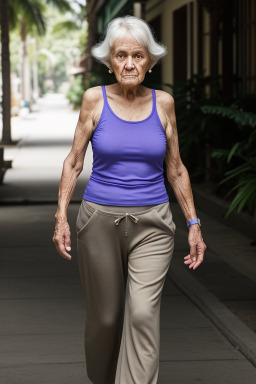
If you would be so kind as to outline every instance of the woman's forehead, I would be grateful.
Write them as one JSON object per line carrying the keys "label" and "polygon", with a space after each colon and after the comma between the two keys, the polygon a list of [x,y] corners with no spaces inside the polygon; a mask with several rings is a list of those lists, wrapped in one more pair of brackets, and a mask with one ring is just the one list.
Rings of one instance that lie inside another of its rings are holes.
{"label": "woman's forehead", "polygon": [[145,51],[146,49],[144,46],[140,45],[136,39],[132,36],[127,35],[129,36],[125,37],[116,38],[113,43],[112,49],[115,50],[121,49],[124,50],[141,50]]}

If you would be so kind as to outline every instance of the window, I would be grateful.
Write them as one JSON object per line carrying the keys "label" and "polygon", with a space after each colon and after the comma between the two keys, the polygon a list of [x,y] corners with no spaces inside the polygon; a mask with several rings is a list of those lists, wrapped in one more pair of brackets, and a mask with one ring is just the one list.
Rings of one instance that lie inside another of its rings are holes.
{"label": "window", "polygon": [[256,92],[256,28],[256,0],[238,0],[236,5],[236,38],[234,56],[234,70],[241,80],[238,86],[238,91],[240,95],[251,94]]}

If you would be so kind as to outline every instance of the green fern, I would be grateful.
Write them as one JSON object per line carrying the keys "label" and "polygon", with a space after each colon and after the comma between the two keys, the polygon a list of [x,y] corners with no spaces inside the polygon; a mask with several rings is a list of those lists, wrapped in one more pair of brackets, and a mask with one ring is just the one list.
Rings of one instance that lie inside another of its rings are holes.
{"label": "green fern", "polygon": [[228,217],[233,210],[237,209],[238,214],[246,207],[250,209],[255,213],[256,205],[256,158],[252,158],[254,159],[249,159],[243,164],[229,171],[224,175],[228,176],[219,183],[222,184],[231,179],[238,177],[238,181],[234,187],[228,192],[226,196],[230,195],[233,191],[237,190],[238,191],[231,203],[227,212],[224,218]]}
{"label": "green fern", "polygon": [[248,208],[254,212],[256,209],[256,128],[256,114],[238,109],[236,105],[234,104],[229,107],[205,105],[200,108],[203,113],[218,115],[231,120],[240,127],[248,127],[252,129],[252,131],[249,137],[233,144],[230,150],[223,149],[215,150],[210,156],[221,160],[226,159],[227,164],[230,164],[232,159],[235,157],[240,160],[241,164],[225,173],[225,178],[219,183],[220,185],[232,179],[237,179],[235,186],[225,195],[228,196],[235,191],[237,192],[233,199],[225,216],[225,218],[229,216],[231,212],[236,209],[239,214],[243,209]]}
{"label": "green fern", "polygon": [[249,112],[238,110],[237,108],[231,107],[217,106],[205,105],[200,107],[203,113],[207,114],[211,114],[220,115],[220,116],[229,118],[237,124],[241,126],[245,126],[256,127],[256,114]]}

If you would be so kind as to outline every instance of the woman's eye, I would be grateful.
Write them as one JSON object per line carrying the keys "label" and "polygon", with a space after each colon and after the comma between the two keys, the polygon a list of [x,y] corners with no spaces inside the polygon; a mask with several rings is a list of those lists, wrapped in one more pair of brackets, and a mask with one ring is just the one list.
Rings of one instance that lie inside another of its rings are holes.
{"label": "woman's eye", "polygon": [[[135,56],[138,58],[141,58],[141,56],[142,55],[138,54]],[[138,57],[138,56],[139,56],[140,57]]]}
{"label": "woman's eye", "polygon": [[123,54],[118,54],[118,57],[123,57]]}

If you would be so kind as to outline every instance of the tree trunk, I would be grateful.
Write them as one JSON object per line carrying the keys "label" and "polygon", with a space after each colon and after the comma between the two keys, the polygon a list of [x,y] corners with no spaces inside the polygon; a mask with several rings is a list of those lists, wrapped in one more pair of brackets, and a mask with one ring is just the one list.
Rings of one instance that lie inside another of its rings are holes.
{"label": "tree trunk", "polygon": [[2,99],[3,97],[2,106],[3,109],[2,112],[3,129],[2,134],[2,144],[14,144],[11,138],[11,96],[10,73],[10,64],[9,41],[8,4],[8,0],[1,0],[1,33],[2,55],[1,59],[2,69]]}
{"label": "tree trunk", "polygon": [[27,33],[27,29],[26,20],[22,18],[21,23],[20,33],[21,39],[21,89],[22,97],[24,105],[25,106],[30,108],[31,104],[31,91],[30,72],[30,68],[29,61],[27,53],[26,41]]}
{"label": "tree trunk", "polygon": [[96,41],[97,27],[97,16],[95,11],[94,10],[96,2],[96,0],[88,0],[86,4],[87,4],[87,12],[88,32],[88,36],[86,48],[85,53],[86,60],[85,63],[85,71],[83,79],[83,83],[85,87],[88,79],[88,74],[93,68],[93,59],[90,52],[93,45]]}

